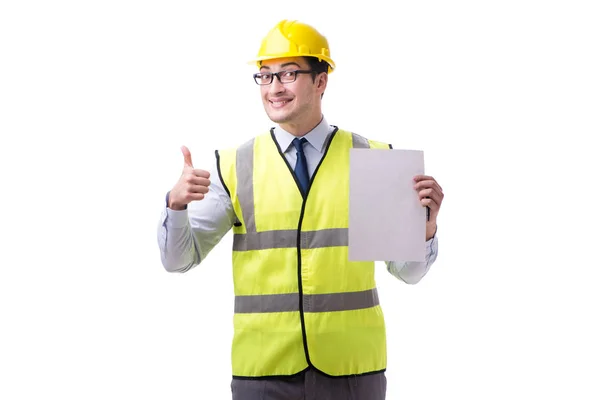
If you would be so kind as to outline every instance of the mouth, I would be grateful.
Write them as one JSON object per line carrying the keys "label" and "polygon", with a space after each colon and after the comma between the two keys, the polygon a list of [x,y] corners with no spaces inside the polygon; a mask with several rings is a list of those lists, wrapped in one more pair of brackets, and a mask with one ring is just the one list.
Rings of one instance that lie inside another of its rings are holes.
{"label": "mouth", "polygon": [[273,108],[277,109],[285,107],[286,105],[292,101],[293,100],[287,99],[285,100],[276,100],[278,101],[273,100],[269,100],[269,102]]}

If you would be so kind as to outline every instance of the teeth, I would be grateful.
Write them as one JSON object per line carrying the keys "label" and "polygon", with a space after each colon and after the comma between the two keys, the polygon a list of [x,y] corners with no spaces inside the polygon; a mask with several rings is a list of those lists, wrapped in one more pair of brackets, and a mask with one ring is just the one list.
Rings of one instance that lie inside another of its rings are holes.
{"label": "teeth", "polygon": [[272,102],[274,105],[279,106],[286,104],[289,101],[278,101],[276,102]]}

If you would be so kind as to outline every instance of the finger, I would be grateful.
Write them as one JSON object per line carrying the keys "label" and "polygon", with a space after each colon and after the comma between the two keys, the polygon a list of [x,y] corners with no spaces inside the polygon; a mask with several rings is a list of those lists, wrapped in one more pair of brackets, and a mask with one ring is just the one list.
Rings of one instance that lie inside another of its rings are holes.
{"label": "finger", "polygon": [[431,180],[435,181],[435,179],[431,176],[420,174],[415,176],[414,175],[413,179],[415,182],[419,182],[425,180]]}
{"label": "finger", "polygon": [[194,169],[193,172],[195,176],[202,178],[206,178],[206,179],[210,178],[210,173],[207,171],[200,169]]}
{"label": "finger", "polygon": [[437,189],[441,194],[443,191],[440,185],[433,179],[429,179],[427,180],[421,180],[416,183],[415,182],[414,188],[418,190],[420,189],[429,188],[433,188]]}
{"label": "finger", "polygon": [[186,146],[182,146],[181,149],[182,153],[184,157],[184,166],[188,166],[193,168],[193,165],[190,151]]}
{"label": "finger", "polygon": [[188,187],[188,192],[191,193],[200,193],[204,194],[208,193],[209,189],[209,187],[201,185],[192,185]]}
{"label": "finger", "polygon": [[439,203],[437,203],[434,199],[430,198],[422,198],[424,199],[420,199],[420,201],[421,205],[425,207],[429,207],[431,211],[431,213],[435,215],[439,211],[440,207]]}
{"label": "finger", "polygon": [[440,205],[443,198],[443,194],[432,188],[427,188],[429,189],[424,189],[420,191],[419,191],[418,195],[420,199],[425,198],[433,198]]}
{"label": "finger", "polygon": [[208,179],[203,177],[199,177],[195,175],[191,174],[190,175],[186,175],[186,182],[192,185],[196,185],[209,187],[211,183],[212,182]]}
{"label": "finger", "polygon": [[188,193],[186,197],[186,200],[188,203],[192,201],[202,200],[205,198],[205,194],[203,193]]}

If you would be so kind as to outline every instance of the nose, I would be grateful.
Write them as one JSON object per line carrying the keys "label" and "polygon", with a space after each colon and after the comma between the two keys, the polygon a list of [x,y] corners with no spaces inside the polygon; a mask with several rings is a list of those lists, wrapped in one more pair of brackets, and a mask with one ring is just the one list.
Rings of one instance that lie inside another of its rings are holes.
{"label": "nose", "polygon": [[285,89],[284,85],[280,82],[277,76],[273,76],[273,80],[270,85],[269,88],[269,93],[272,94],[279,94],[286,90]]}

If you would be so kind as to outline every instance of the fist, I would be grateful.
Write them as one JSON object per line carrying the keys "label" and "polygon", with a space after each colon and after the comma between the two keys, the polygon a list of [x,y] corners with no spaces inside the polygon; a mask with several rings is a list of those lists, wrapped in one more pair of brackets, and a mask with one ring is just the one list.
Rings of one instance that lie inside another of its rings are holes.
{"label": "fist", "polygon": [[186,146],[182,146],[181,149],[183,155],[184,161],[183,171],[178,181],[172,189],[169,195],[169,208],[176,210],[182,210],[186,208],[187,204],[195,200],[202,200],[209,190],[210,180],[209,181],[210,173],[204,170],[198,169],[194,169],[190,151]]}
{"label": "fist", "polygon": [[418,193],[419,200],[422,205],[428,207],[429,214],[428,215],[428,220],[426,224],[426,240],[432,239],[437,229],[437,219],[444,196],[443,190],[437,181],[433,177],[424,175],[419,175],[414,177],[414,188]]}

